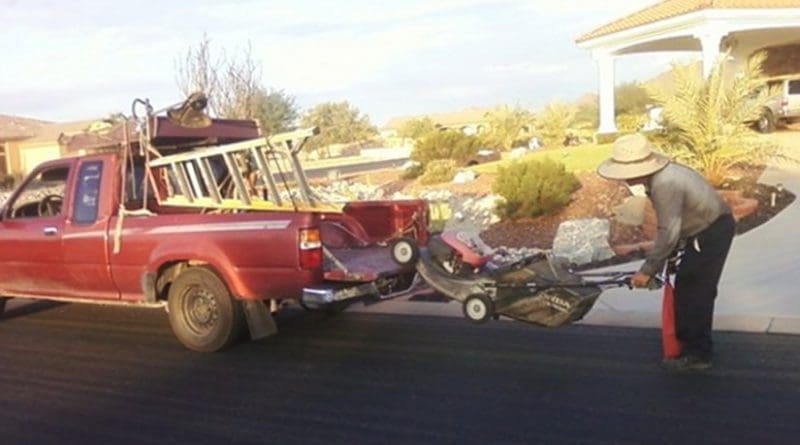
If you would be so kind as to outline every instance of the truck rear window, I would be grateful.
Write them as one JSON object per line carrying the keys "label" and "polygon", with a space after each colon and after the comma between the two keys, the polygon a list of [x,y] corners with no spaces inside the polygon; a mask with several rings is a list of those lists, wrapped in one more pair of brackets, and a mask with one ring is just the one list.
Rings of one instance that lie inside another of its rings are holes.
{"label": "truck rear window", "polygon": [[73,212],[73,223],[78,224],[90,224],[96,221],[98,210],[98,202],[102,165],[101,161],[84,162],[80,168],[77,180],[75,198]]}

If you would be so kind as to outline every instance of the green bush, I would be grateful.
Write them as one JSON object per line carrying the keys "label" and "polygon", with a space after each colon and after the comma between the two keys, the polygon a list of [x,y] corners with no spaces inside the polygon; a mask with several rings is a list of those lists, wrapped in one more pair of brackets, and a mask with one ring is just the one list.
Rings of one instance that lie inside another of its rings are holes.
{"label": "green bush", "polygon": [[457,166],[454,160],[447,159],[430,161],[425,167],[424,174],[419,179],[420,183],[424,185],[438,184],[452,180],[457,170]]}
{"label": "green bush", "polygon": [[567,172],[564,165],[550,159],[515,162],[505,168],[500,168],[497,177],[492,187],[493,191],[503,197],[505,201],[498,204],[497,213],[503,219],[515,219],[525,217],[533,217],[554,212],[569,203],[572,193],[580,187],[580,183],[574,174]]}
{"label": "green bush", "polygon": [[446,130],[430,133],[417,141],[411,155],[411,159],[419,162],[427,166],[430,161],[448,159],[453,160],[459,165],[464,165],[470,159],[475,157],[480,148],[480,141],[477,137],[466,135],[457,131]]}

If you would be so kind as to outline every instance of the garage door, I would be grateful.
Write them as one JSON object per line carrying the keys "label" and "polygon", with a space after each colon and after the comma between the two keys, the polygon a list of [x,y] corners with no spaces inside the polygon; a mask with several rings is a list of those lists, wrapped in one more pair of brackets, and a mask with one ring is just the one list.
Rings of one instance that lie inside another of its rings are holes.
{"label": "garage door", "polygon": [[24,173],[27,174],[42,162],[60,158],[60,150],[59,146],[46,146],[44,147],[39,147],[21,148],[20,152],[21,160],[21,166]]}

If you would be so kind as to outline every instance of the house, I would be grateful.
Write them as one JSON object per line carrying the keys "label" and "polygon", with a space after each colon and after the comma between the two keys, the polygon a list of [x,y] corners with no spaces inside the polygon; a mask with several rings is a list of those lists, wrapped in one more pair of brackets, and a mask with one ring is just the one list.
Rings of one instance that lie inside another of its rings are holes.
{"label": "house", "polygon": [[71,154],[69,150],[64,143],[65,138],[88,132],[95,132],[111,125],[102,120],[92,120],[58,123],[13,116],[0,115],[0,178],[8,178],[19,179],[41,163],[45,161],[59,158]]}
{"label": "house", "polygon": [[765,50],[768,55],[764,68],[766,76],[777,76],[800,72],[800,0],[664,0],[644,9],[601,26],[579,37],[576,41],[579,47],[589,50],[598,67],[599,115],[598,133],[613,133],[617,131],[614,112],[615,60],[630,54],[675,51],[700,52],[702,73],[707,76],[716,62],[723,54],[727,54],[734,68],[743,65],[756,51]]}

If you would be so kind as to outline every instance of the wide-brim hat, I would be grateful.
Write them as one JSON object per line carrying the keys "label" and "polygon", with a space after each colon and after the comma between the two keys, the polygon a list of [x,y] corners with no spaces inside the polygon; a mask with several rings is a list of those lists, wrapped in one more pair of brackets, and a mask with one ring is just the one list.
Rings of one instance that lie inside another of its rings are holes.
{"label": "wide-brim hat", "polygon": [[612,157],[601,164],[597,169],[597,173],[604,178],[616,180],[624,180],[648,176],[657,172],[664,168],[670,161],[668,157],[654,151],[655,147],[643,134],[621,136],[613,143]]}

